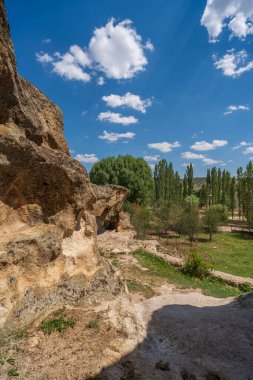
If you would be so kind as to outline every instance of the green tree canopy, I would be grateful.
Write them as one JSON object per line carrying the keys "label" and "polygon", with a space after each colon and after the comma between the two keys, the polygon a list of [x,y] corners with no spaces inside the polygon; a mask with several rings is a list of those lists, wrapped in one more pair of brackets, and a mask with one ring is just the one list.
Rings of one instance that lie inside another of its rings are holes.
{"label": "green tree canopy", "polygon": [[128,188],[128,200],[133,203],[142,204],[146,204],[153,199],[153,194],[154,190],[152,173],[151,169],[147,163],[143,158],[136,158],[129,155],[124,156],[120,155],[117,157],[110,157],[103,159],[94,165],[90,173],[91,182],[100,185],[111,184],[120,185]]}

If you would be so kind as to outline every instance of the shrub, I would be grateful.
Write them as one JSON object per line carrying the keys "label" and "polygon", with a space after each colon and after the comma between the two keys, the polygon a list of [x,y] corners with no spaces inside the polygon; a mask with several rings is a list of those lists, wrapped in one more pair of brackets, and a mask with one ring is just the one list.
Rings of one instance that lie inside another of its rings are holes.
{"label": "shrub", "polygon": [[239,289],[243,292],[245,293],[252,292],[253,292],[253,288],[252,287],[249,283],[245,282],[245,283],[239,285]]}
{"label": "shrub", "polygon": [[189,255],[184,268],[183,267],[183,272],[188,275],[194,277],[200,278],[201,279],[209,275],[209,266],[207,260],[202,256],[195,253],[193,253]]}
{"label": "shrub", "polygon": [[68,327],[73,327],[76,323],[76,318],[73,317],[67,318],[65,312],[65,308],[63,308],[56,313],[55,312],[54,318],[46,320],[42,323],[42,329],[45,334],[50,334],[55,331],[61,332],[65,331]]}

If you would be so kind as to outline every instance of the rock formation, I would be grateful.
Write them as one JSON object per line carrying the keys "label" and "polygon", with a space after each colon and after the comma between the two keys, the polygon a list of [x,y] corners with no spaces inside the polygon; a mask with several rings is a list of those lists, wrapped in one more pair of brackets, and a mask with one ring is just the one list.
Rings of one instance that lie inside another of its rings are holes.
{"label": "rock formation", "polygon": [[[68,147],[63,134],[63,124],[61,111],[40,91],[18,74],[12,42],[4,4],[4,0],[0,0],[0,238],[0,327],[10,328],[19,327],[42,317],[46,313],[64,303],[80,300],[83,304],[92,301],[92,297],[99,298],[99,294],[103,294],[103,298],[110,297],[122,291],[122,284],[114,269],[98,254],[96,236],[97,230],[96,217],[101,221],[103,217],[99,211],[101,195],[96,205],[96,196],[90,182],[88,174],[82,165],[70,157]],[[107,200],[103,214],[105,223],[110,223],[110,218],[115,212],[119,213],[126,191],[121,188],[117,191],[124,195],[119,199]]]}

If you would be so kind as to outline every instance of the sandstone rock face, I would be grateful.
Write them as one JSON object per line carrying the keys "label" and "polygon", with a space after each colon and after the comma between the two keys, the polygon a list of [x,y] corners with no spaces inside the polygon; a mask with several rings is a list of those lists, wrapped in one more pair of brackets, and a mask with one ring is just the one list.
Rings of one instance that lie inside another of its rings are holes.
{"label": "sandstone rock face", "polygon": [[10,30],[5,11],[4,0],[0,0],[0,5],[0,123],[5,124],[9,122],[13,122],[17,125],[22,136],[34,142],[39,146],[45,146],[70,154],[63,133],[63,129],[62,114],[59,108],[55,105],[40,91],[28,82],[17,73],[16,61],[13,47],[10,36]]}
{"label": "sandstone rock face", "polygon": [[97,220],[98,227],[101,232],[104,230],[112,230],[116,229],[119,224],[120,217],[120,213],[127,196],[127,189],[121,186],[111,185],[97,186],[99,185],[91,184],[96,197],[96,202],[93,206],[93,213]]}
{"label": "sandstone rock face", "polygon": [[[99,217],[99,207],[94,205],[96,198],[87,173],[80,163],[69,157],[69,152],[63,133],[63,125],[61,112],[44,94],[18,75],[16,67],[16,62],[3,0],[0,0],[0,327],[12,328],[27,324],[37,319],[47,311],[65,303],[79,300],[84,304],[100,297],[107,298],[119,293],[123,288],[118,276],[108,263],[98,255],[96,234],[97,230],[96,217]],[[120,209],[118,200],[113,200],[109,207],[113,206],[118,213]],[[106,214],[113,212],[107,208]]]}

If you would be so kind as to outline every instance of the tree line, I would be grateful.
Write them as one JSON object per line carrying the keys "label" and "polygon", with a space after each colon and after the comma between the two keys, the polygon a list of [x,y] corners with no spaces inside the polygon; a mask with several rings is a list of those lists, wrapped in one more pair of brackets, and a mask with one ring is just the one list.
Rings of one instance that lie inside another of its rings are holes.
{"label": "tree line", "polygon": [[192,164],[187,166],[184,177],[181,179],[179,173],[175,171],[172,164],[163,159],[156,164],[153,173],[150,167],[143,158],[135,158],[129,155],[125,156],[121,156],[115,157],[110,157],[102,160],[95,164],[90,173],[91,182],[102,185],[105,184],[115,184],[127,187],[129,191],[128,200],[131,204],[135,204],[140,207],[150,205],[155,205],[155,209],[162,213],[171,208],[171,213],[176,206],[185,207],[186,200],[189,196],[190,202],[197,202],[201,208],[210,209],[215,209],[215,205],[228,209],[234,216],[235,210],[238,210],[238,215],[245,218],[248,225],[253,226],[253,167],[252,162],[249,162],[245,170],[242,167],[238,168],[236,176],[232,176],[229,171],[214,167],[211,169],[207,169],[207,174],[201,187],[197,188],[194,179],[194,169]]}

